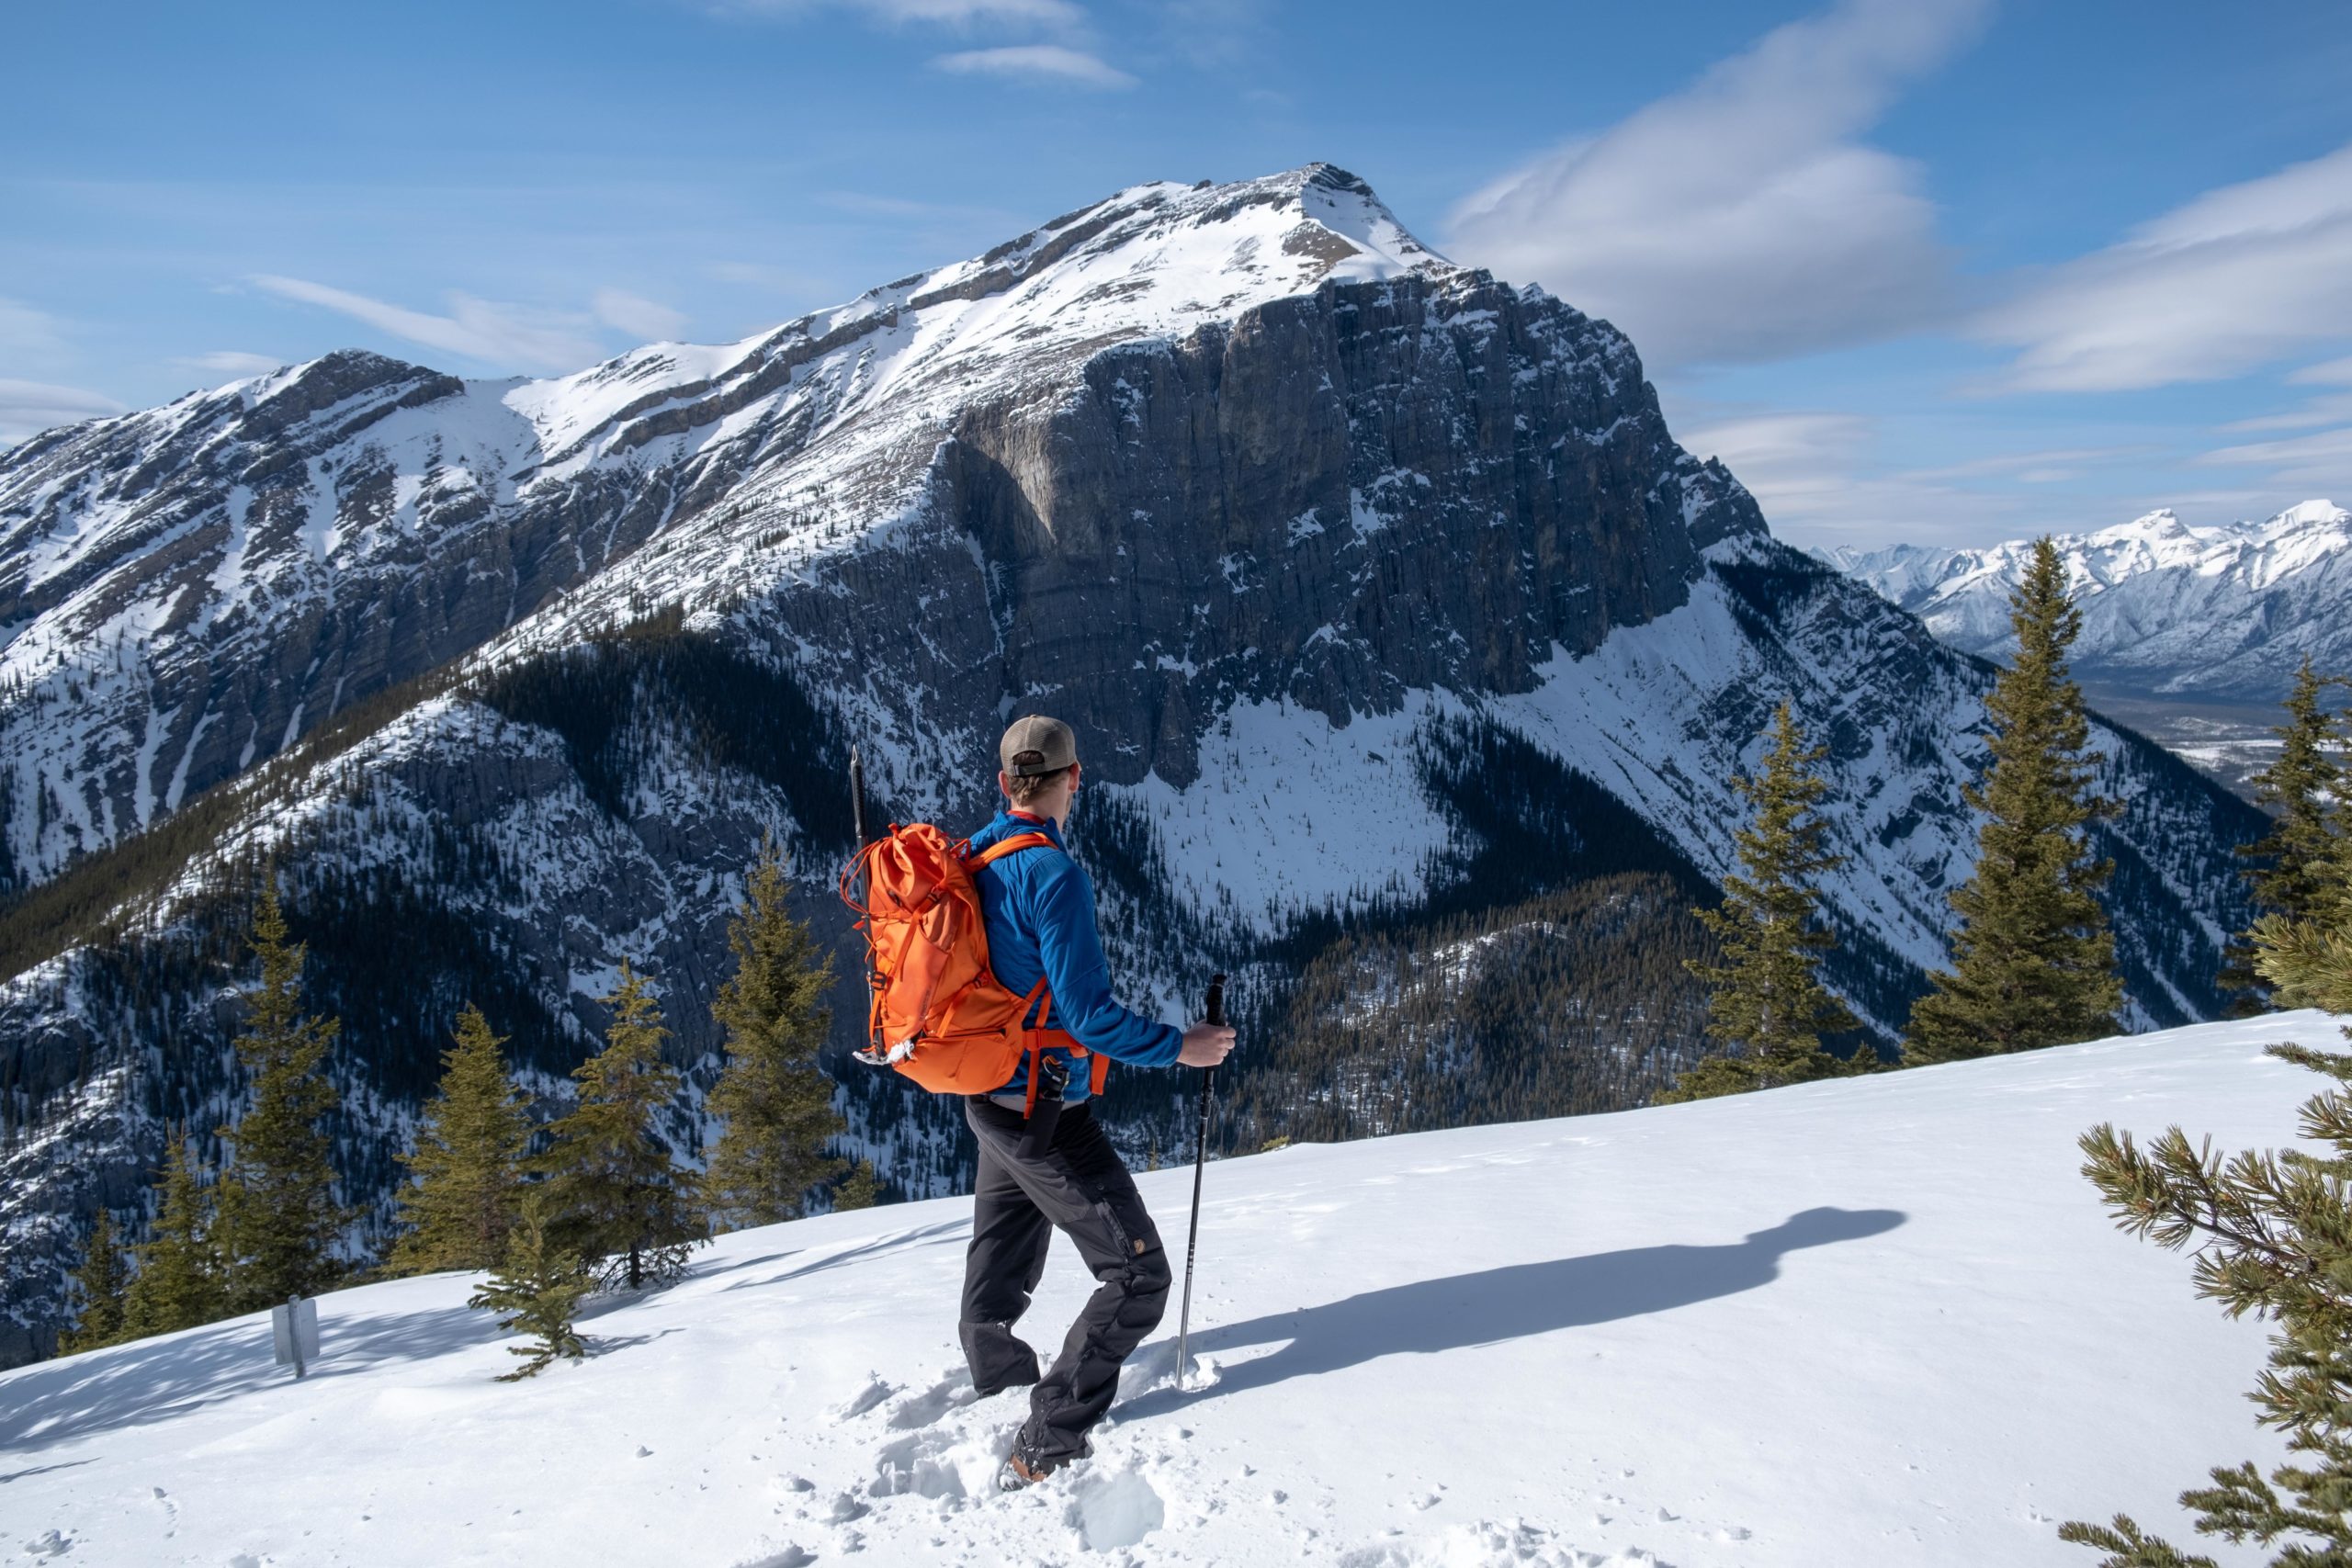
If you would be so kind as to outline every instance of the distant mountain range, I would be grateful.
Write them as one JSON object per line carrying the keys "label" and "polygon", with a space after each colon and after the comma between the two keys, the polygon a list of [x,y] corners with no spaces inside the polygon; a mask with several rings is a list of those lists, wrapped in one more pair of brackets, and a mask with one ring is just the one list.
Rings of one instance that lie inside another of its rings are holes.
{"label": "distant mountain range", "polygon": [[[2101,711],[2138,727],[2234,783],[2265,756],[2277,706],[2306,653],[2322,671],[2352,674],[2352,513],[2324,500],[2311,500],[2261,521],[2194,527],[2165,509],[2094,533],[2057,536],[2084,618],[2075,671]],[[1900,544],[1869,552],[1842,547],[1815,553],[1920,619],[1944,643],[1999,661],[2013,652],[2007,603],[2033,546],[2025,538],[1973,550]]]}

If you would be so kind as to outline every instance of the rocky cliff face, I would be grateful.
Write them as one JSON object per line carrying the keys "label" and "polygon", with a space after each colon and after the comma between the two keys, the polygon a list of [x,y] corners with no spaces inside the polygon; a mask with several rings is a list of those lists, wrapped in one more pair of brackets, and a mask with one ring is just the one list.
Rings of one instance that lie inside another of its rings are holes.
{"label": "rocky cliff face", "polygon": [[[721,349],[658,345],[559,382],[469,383],[351,355],[37,442],[0,460],[11,857],[19,882],[0,1003],[6,1357],[40,1350],[62,1309],[58,1274],[97,1201],[135,1212],[167,1121],[206,1130],[235,1116],[243,1088],[224,1056],[250,877],[274,861],[312,959],[313,1004],[344,1017],[338,1156],[353,1197],[379,1216],[450,1018],[469,999],[489,1011],[532,1082],[551,1092],[587,1048],[623,958],[656,976],[693,1083],[672,1135],[696,1147],[727,911],[763,833],[785,844],[820,930],[842,931],[826,883],[849,838],[840,767],[855,741],[891,815],[976,822],[1006,717],[1042,709],[1076,724],[1091,780],[1077,827],[1128,998],[1176,1017],[1213,963],[1269,1018],[1334,940],[1376,927],[1384,952],[1474,941],[1588,878],[1646,874],[1684,897],[1729,865],[1733,774],[1781,694],[1834,745],[1844,988],[1883,1027],[1936,957],[1942,891],[1965,872],[1970,825],[1958,786],[1980,755],[1986,667],[1937,646],[1910,617],[1774,543],[1736,480],[1676,446],[1623,335],[1556,300],[1445,263],[1405,235],[1360,180],[1323,165],[1233,186],[1142,186],[964,262]],[[2147,745],[2110,732],[2123,921],[2137,1017],[2170,1021],[2211,1010],[2219,939],[2239,918],[2228,851],[2253,819]],[[905,1191],[944,1190],[962,1167],[952,1123],[893,1081],[843,1071],[853,1142]],[[1275,1132],[1300,1094],[1387,1092],[1320,1040],[1310,1086],[1252,1078],[1252,1128]],[[1142,1142],[1170,1111],[1160,1085],[1118,1088],[1123,1134]],[[1577,958],[1540,989],[1562,1009],[1618,1005]],[[1616,1071],[1528,1077],[1619,1096],[1647,1080]],[[1540,1111],[1525,1088],[1460,1102]],[[1644,1055],[1670,1062],[1677,1045],[1646,1020]],[[1611,1051],[1606,1020],[1559,1034]]]}

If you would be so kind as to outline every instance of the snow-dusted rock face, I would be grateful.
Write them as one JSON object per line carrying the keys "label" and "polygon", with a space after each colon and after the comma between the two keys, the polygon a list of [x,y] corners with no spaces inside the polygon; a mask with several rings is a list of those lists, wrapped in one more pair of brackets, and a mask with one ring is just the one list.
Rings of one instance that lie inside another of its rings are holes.
{"label": "snow-dusted rock face", "polygon": [[[1236,974],[1238,1003],[1277,1007],[1337,912],[1415,940],[1423,913],[1498,908],[1601,871],[1660,873],[1699,888],[1729,865],[1736,773],[1781,695],[1831,744],[1842,987],[1884,1030],[1938,956],[1943,893],[1966,874],[1972,830],[1959,788],[1979,760],[1987,670],[1871,592],[1771,540],[1745,489],[1674,444],[1625,337],[1555,299],[1443,262],[1403,233],[1362,181],[1320,165],[1238,186],[1140,186],[978,257],[717,350],[661,344],[552,382],[464,383],[366,355],[340,355],[154,412],[54,432],[0,459],[8,682],[0,689],[0,792],[14,875],[38,888],[9,931],[21,971],[0,984],[1,1359],[38,1353],[60,1315],[59,1270],[97,1201],[135,1212],[166,1120],[207,1130],[236,1113],[229,986],[251,865],[277,858],[319,1007],[344,1017],[337,1156],[353,1199],[381,1212],[451,1017],[479,1001],[535,1083],[560,1086],[624,958],[654,976],[694,1085],[673,1136],[695,1148],[728,911],[763,833],[777,834],[823,931],[842,929],[828,884],[849,837],[841,767],[857,742],[888,816],[978,823],[1005,717],[1041,709],[1072,721],[1090,768],[1077,828],[1128,999],[1182,1017],[1211,964]],[[2105,730],[2106,784],[2127,808],[2104,835],[2135,1023],[2209,1016],[2222,937],[2242,919],[2229,848],[2256,831],[2253,814],[2150,745]],[[907,1192],[946,1191],[960,1168],[953,1122],[893,1080],[844,1070],[853,1143]],[[1112,1103],[1138,1145],[1171,1111],[1161,1084],[1127,1074]],[[23,930],[28,908],[74,920],[71,945]],[[1278,1131],[1283,1086],[1258,1079],[1250,1113]],[[841,1033],[864,1002],[854,975],[837,991]]]}
{"label": "snow-dusted rock face", "polygon": [[[2324,672],[2352,671],[2352,512],[2315,499],[2259,522],[2196,528],[2166,509],[2091,534],[2056,537],[2085,619],[2075,655],[2077,673],[2104,686],[2135,694],[2269,704],[2282,696],[2306,653]],[[1970,550],[1898,545],[1867,553],[1841,546],[1824,558],[1922,618],[1940,638],[1971,652],[1999,660],[2013,649],[2007,601],[2032,551],[2031,540]]]}

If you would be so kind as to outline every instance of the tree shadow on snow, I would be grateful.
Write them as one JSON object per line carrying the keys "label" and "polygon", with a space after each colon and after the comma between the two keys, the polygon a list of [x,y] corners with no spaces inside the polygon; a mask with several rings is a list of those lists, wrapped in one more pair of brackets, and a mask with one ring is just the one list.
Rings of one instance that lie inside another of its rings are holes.
{"label": "tree shadow on snow", "polygon": [[[267,1316],[247,1316],[176,1334],[40,1362],[0,1382],[0,1450],[36,1450],[53,1442],[170,1418],[213,1404],[295,1382],[290,1369],[275,1366],[271,1326]],[[388,1360],[417,1359],[505,1337],[491,1315],[460,1306],[348,1319],[322,1312],[322,1356],[306,1370],[311,1380],[350,1375]]]}
{"label": "tree shadow on snow", "polygon": [[1650,1247],[1496,1269],[1366,1292],[1332,1303],[1204,1330],[1194,1337],[1202,1348],[1217,1351],[1279,1343],[1273,1353],[1221,1366],[1216,1382],[1188,1393],[1162,1387],[1123,1406],[1122,1414],[1133,1417],[1182,1407],[1197,1401],[1355,1366],[1393,1354],[1433,1354],[1664,1312],[1755,1289],[1777,1279],[1781,1257],[1791,1251],[1877,1235],[1906,1222],[1901,1211],[1815,1208],[1732,1245]]}
{"label": "tree shadow on snow", "polygon": [[968,1234],[971,1221],[967,1217],[885,1234],[871,1240],[854,1245],[808,1263],[763,1278],[737,1280],[722,1288],[730,1291],[769,1287],[872,1258],[951,1242]]}

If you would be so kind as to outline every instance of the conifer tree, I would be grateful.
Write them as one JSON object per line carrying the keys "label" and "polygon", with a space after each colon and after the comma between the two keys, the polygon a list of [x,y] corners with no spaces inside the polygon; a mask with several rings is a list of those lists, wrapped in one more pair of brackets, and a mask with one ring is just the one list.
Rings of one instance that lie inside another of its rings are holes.
{"label": "conifer tree", "polygon": [[126,1295],[130,1274],[108,1209],[100,1206],[83,1262],[74,1275],[82,1305],[74,1329],[60,1337],[59,1351],[66,1355],[114,1344],[124,1337]]}
{"label": "conifer tree", "polygon": [[735,1225],[763,1225],[802,1215],[810,1190],[834,1179],[842,1163],[824,1151],[826,1144],[847,1127],[832,1105],[833,1082],[818,1066],[817,1055],[829,1029],[830,1014],[820,1001],[832,978],[831,960],[786,906],[789,888],[778,849],[770,839],[747,880],[746,898],[729,924],[729,938],[738,966],[718,990],[711,1012],[725,1032],[726,1066],[706,1101],[707,1111],[725,1122],[702,1179],[705,1206],[716,1216]]}
{"label": "conifer tree", "polygon": [[[2250,1312],[2277,1322],[2268,1364],[2253,1394],[2261,1424],[2286,1433],[2292,1461],[2263,1476],[2254,1462],[2213,1469],[2211,1486],[2182,1493],[2181,1505],[2198,1515],[2197,1530],[2237,1543],[2288,1544],[2272,1561],[2275,1568],[2352,1562],[2352,1055],[2281,1043],[2268,1053],[2335,1080],[2301,1107],[2301,1134],[2332,1152],[2317,1156],[2295,1149],[2224,1157],[2171,1127],[2143,1150],[2106,1124],[2084,1134],[2085,1173],[2098,1187],[2121,1228],[2174,1250],[2196,1241],[2195,1288],[2233,1318]],[[2352,905],[2328,922],[2269,917],[2256,928],[2259,971],[2286,1001],[2352,1012]],[[2119,1514],[2107,1527],[2076,1521],[2061,1527],[2062,1539],[2109,1551],[2101,1568],[2216,1568],[2211,1558],[2187,1555]]]}
{"label": "conifer tree", "polygon": [[[2274,814],[2273,829],[2263,839],[2237,849],[2257,916],[2277,915],[2294,922],[2321,918],[2341,895],[2339,841],[2346,834],[2339,800],[2345,776],[2344,765],[2332,753],[2342,750],[2336,724],[2323,704],[2325,689],[2341,679],[2319,676],[2306,654],[2286,702],[2287,721],[2273,729],[2281,743],[2278,753],[2267,767],[2251,776],[2257,800]],[[2260,983],[2253,966],[2254,944],[2251,931],[2232,945],[2221,983],[2233,989],[2258,990]]]}
{"label": "conifer tree", "polygon": [[125,1293],[123,1338],[134,1338],[200,1325],[226,1315],[230,1309],[220,1273],[210,1203],[187,1149],[183,1129],[168,1128],[165,1164],[159,1181],[160,1205],[147,1242],[133,1250],[139,1267]]}
{"label": "conifer tree", "polygon": [[879,1197],[879,1183],[876,1170],[869,1159],[859,1158],[836,1189],[833,1204],[836,1211],[860,1210],[875,1206]]}
{"label": "conifer tree", "polygon": [[1827,753],[1825,747],[1809,748],[1785,700],[1776,712],[1761,774],[1734,776],[1734,786],[1753,808],[1753,819],[1736,835],[1743,874],[1725,876],[1724,906],[1693,911],[1719,941],[1724,962],[1685,961],[1685,966],[1711,987],[1708,1035],[1724,1046],[1684,1073],[1660,1101],[1687,1100],[1817,1079],[1860,1069],[1875,1059],[1866,1045],[1849,1065],[1824,1049],[1822,1036],[1858,1028],[1858,1021],[1817,979],[1821,955],[1835,945],[1834,935],[1819,928],[1814,878],[1845,863],[1825,848],[1823,824],[1815,813],[1828,786],[1811,769]]}
{"label": "conifer tree", "polygon": [[666,1281],[682,1273],[689,1248],[707,1232],[693,1203],[695,1174],[678,1165],[656,1134],[655,1119],[675,1096],[680,1075],[661,1057],[662,1042],[670,1034],[644,979],[625,963],[617,989],[601,999],[612,1013],[605,1048],[581,1064],[572,1075],[580,1086],[575,1110],[548,1128],[550,1142],[537,1167],[547,1174],[559,1241],[586,1258],[605,1260],[601,1280],[607,1286]]}
{"label": "conifer tree", "polygon": [[2082,625],[2067,592],[2064,565],[2052,542],[2044,536],[2010,602],[2018,650],[1985,701],[1994,729],[1989,771],[1963,793],[1984,817],[1973,877],[1950,897],[1962,923],[1951,935],[1951,967],[1930,976],[1932,989],[1913,1007],[1904,1053],[1907,1064],[1934,1063],[2080,1041],[2113,1032],[2122,995],[2110,930],[2093,892],[2111,874],[2111,863],[2095,858],[2086,841],[2086,826],[2114,808],[2093,792],[2088,726],[2080,688],[2067,673],[2066,655]]}
{"label": "conifer tree", "polygon": [[336,1106],[338,1095],[323,1071],[326,1054],[340,1029],[335,1019],[303,1014],[300,978],[307,953],[303,943],[290,943],[272,874],[264,872],[250,944],[261,965],[260,985],[246,996],[247,1026],[234,1046],[253,1082],[253,1104],[240,1122],[218,1130],[234,1149],[217,1195],[219,1230],[232,1311],[254,1310],[332,1288],[345,1272],[332,1249],[352,1216],[336,1201],[325,1119]]}
{"label": "conifer tree", "polygon": [[454,1044],[442,1054],[443,1072],[436,1098],[427,1108],[413,1154],[398,1156],[413,1178],[398,1195],[404,1227],[388,1263],[393,1274],[494,1269],[503,1258],[522,1185],[520,1160],[531,1133],[524,1098],[509,1077],[499,1051],[504,1039],[494,1035],[480,1010],[469,1004],[458,1016]]}
{"label": "conifer tree", "polygon": [[530,1344],[508,1348],[511,1354],[524,1359],[524,1364],[496,1380],[507,1382],[532,1376],[559,1357],[580,1360],[585,1350],[574,1325],[581,1302],[594,1287],[594,1278],[577,1255],[549,1240],[544,1190],[535,1187],[521,1198],[518,1212],[504,1238],[501,1260],[492,1275],[471,1293],[468,1305],[501,1313],[500,1327],[530,1335]]}

